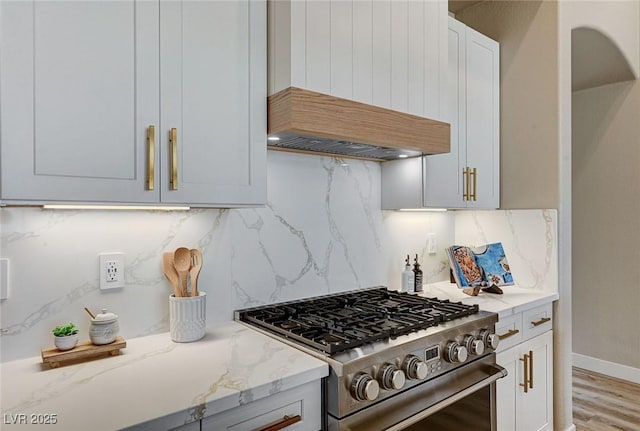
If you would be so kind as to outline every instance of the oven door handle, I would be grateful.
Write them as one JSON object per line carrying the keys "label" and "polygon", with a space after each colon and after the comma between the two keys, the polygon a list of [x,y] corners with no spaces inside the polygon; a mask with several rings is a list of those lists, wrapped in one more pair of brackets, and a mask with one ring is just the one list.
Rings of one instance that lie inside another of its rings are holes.
{"label": "oven door handle", "polygon": [[492,374],[488,377],[476,383],[432,406],[391,427],[387,428],[385,431],[400,431],[420,421],[438,411],[466,397],[476,391],[491,384],[502,377],[506,377],[508,373],[506,369],[497,364],[493,364],[490,366],[494,367],[496,372]]}

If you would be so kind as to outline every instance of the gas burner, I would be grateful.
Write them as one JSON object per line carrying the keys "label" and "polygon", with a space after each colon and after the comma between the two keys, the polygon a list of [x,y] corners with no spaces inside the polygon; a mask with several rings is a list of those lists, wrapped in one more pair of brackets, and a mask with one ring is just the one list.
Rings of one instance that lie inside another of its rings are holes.
{"label": "gas burner", "polygon": [[238,311],[240,320],[251,323],[329,354],[333,354],[376,341],[394,338],[434,326],[440,323],[477,313],[478,306],[452,302],[435,298],[425,298],[402,292],[390,291],[383,287],[372,288],[271,305]]}

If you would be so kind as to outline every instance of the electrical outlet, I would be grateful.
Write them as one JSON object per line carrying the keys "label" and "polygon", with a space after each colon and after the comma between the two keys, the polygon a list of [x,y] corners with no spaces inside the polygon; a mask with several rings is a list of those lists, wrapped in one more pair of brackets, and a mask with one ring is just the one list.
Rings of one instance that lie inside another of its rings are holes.
{"label": "electrical outlet", "polygon": [[125,286],[124,268],[124,253],[101,253],[99,256],[100,289],[104,290],[117,288],[121,288]]}
{"label": "electrical outlet", "polygon": [[118,281],[119,278],[117,262],[113,260],[109,260],[107,261],[106,262],[106,281],[109,282],[114,282]]}

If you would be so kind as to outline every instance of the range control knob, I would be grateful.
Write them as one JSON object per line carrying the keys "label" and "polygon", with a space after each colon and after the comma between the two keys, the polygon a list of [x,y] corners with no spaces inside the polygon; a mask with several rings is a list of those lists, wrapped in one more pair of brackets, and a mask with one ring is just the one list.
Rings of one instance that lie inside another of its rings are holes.
{"label": "range control knob", "polygon": [[379,381],[382,387],[387,390],[396,389],[400,389],[404,386],[405,382],[405,375],[403,371],[398,369],[395,365],[389,363],[385,363],[380,369],[379,374]]}
{"label": "range control knob", "polygon": [[478,356],[484,354],[484,342],[481,338],[477,338],[472,335],[467,335],[464,339],[464,344],[469,354]]}
{"label": "range control knob", "polygon": [[369,375],[365,373],[359,373],[352,379],[350,390],[352,395],[356,400],[361,401],[369,400],[370,401],[374,400],[378,397],[380,388],[378,382]]}
{"label": "range control knob", "polygon": [[482,331],[481,329],[479,336],[483,341],[485,346],[487,346],[494,350],[496,350],[499,344],[499,336],[494,333],[493,333],[488,330],[484,329]]}
{"label": "range control knob", "polygon": [[446,358],[449,362],[454,363],[459,362],[461,363],[466,361],[468,354],[466,346],[459,345],[456,341],[450,341],[447,345],[445,350]]}
{"label": "range control knob", "polygon": [[409,355],[403,360],[402,368],[409,379],[416,380],[423,380],[427,375],[428,370],[428,366],[415,355]]}

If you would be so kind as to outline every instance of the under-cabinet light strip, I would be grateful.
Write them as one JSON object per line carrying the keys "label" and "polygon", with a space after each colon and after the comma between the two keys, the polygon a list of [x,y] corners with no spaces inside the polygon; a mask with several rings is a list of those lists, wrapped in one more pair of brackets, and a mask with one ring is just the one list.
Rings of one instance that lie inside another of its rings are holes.
{"label": "under-cabinet light strip", "polygon": [[408,208],[404,209],[398,209],[398,211],[409,212],[446,212],[447,210],[448,209],[438,208]]}
{"label": "under-cabinet light strip", "polygon": [[52,209],[75,210],[148,210],[171,211],[186,211],[191,209],[187,206],[131,206],[121,205],[123,206],[115,205],[62,205],[53,204],[49,205],[43,205],[43,209]]}

